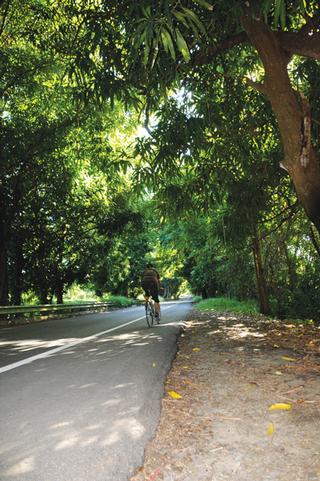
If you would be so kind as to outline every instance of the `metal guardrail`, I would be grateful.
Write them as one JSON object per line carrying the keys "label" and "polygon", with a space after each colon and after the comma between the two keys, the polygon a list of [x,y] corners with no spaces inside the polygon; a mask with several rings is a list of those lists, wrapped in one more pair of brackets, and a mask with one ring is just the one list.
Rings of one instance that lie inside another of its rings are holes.
{"label": "metal guardrail", "polygon": [[3,321],[17,320],[25,317],[29,318],[50,316],[51,317],[63,314],[71,314],[86,311],[92,311],[90,312],[99,311],[111,307],[115,307],[115,304],[108,302],[103,302],[99,303],[95,302],[87,302],[89,303],[73,304],[51,304],[32,306],[0,306],[0,320]]}

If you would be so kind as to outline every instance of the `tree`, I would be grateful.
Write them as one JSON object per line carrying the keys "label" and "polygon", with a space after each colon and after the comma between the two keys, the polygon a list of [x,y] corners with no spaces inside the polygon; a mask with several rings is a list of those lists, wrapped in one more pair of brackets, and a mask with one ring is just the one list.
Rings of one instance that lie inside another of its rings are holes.
{"label": "tree", "polygon": [[[296,58],[309,57],[316,69],[316,60],[320,58],[319,5],[316,0],[303,1],[265,0],[253,2],[233,0],[212,3],[202,0],[159,1],[145,0],[138,3],[124,0],[96,6],[83,15],[87,20],[86,26],[77,38],[77,46],[83,54],[76,64],[76,69],[83,71],[91,80],[87,84],[91,91],[108,98],[118,94],[126,99],[146,97],[146,118],[163,93],[168,89],[183,85],[190,88],[205,75],[211,74],[212,84],[220,74],[226,78],[236,76],[249,87],[266,96],[271,105],[278,124],[283,150],[281,165],[289,174],[295,187],[298,197],[308,216],[319,230],[320,226],[320,162],[314,132],[315,111],[311,92],[315,89],[310,80],[300,76],[297,84],[294,77]],[[94,51],[97,55],[96,62],[89,61]],[[91,33],[93,40],[88,42],[86,30]]]}

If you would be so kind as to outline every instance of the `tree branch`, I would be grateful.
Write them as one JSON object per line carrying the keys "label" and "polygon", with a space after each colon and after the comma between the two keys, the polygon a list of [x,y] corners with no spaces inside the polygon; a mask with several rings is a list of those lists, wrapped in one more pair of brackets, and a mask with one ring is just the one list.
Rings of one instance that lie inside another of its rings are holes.
{"label": "tree branch", "polygon": [[320,33],[313,33],[307,34],[303,32],[274,32],[277,37],[280,44],[283,49],[290,54],[294,54],[312,58],[316,59],[320,59]]}
{"label": "tree branch", "polygon": [[251,79],[246,77],[245,80],[246,83],[254,89],[264,94],[266,94],[265,87],[264,89],[264,84],[259,82],[256,82],[252,80]]}
{"label": "tree branch", "polygon": [[314,232],[312,224],[310,222],[310,238],[314,247],[316,251],[320,258],[320,246],[316,238],[316,236]]}
{"label": "tree branch", "polygon": [[199,66],[207,64],[217,55],[243,43],[248,42],[247,34],[243,30],[243,32],[225,39],[215,45],[210,47],[204,52],[199,52],[194,55],[192,62],[193,66]]}

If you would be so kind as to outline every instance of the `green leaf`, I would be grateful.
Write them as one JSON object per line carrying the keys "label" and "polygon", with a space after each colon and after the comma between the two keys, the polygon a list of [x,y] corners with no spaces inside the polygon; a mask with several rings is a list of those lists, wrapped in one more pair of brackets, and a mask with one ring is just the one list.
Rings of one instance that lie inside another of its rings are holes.
{"label": "green leaf", "polygon": [[182,7],[183,10],[190,21],[192,21],[203,34],[206,35],[206,31],[204,26],[197,15],[191,10],[185,7]]}
{"label": "green leaf", "polygon": [[275,4],[274,21],[274,28],[277,28],[280,19],[280,21],[281,27],[284,28],[286,23],[286,11],[285,0],[276,0]]}
{"label": "green leaf", "polygon": [[174,47],[170,33],[168,30],[163,28],[161,31],[161,34],[162,42],[166,52],[168,53],[170,51],[171,56],[174,61],[176,59],[176,55]]}
{"label": "green leaf", "polygon": [[205,0],[192,0],[196,3],[202,6],[211,11],[213,10],[213,5],[212,5],[208,2]]}
{"label": "green leaf", "polygon": [[178,20],[185,26],[188,28],[189,28],[189,25],[187,21],[186,20],[185,14],[184,14],[181,12],[175,10],[174,12],[173,10],[173,13]]}
{"label": "green leaf", "polygon": [[144,12],[145,17],[150,18],[151,16],[151,6],[147,6],[146,8],[142,8],[143,14]]}
{"label": "green leaf", "polygon": [[190,61],[190,54],[188,46],[186,42],[179,29],[177,27],[175,30],[176,33],[177,43],[178,48],[181,53],[183,57],[187,62]]}

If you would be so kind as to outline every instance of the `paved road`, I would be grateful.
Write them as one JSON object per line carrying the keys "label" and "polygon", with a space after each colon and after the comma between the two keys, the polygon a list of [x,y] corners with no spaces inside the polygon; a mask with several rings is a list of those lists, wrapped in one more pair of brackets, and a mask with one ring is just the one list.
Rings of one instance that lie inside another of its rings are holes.
{"label": "paved road", "polygon": [[0,481],[124,481],[142,461],[145,444],[153,435],[157,425],[164,378],[176,351],[176,338],[179,331],[179,324],[191,307],[189,302],[162,305],[162,325],[147,329],[142,306],[119,311],[88,315],[25,326],[0,329]]}

